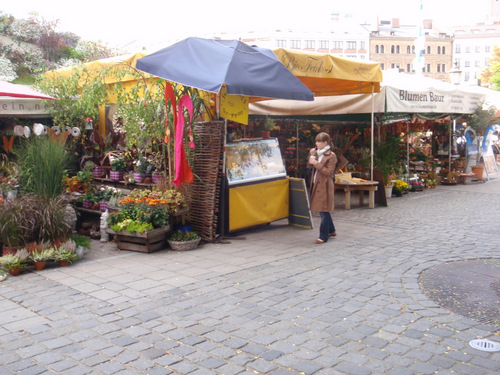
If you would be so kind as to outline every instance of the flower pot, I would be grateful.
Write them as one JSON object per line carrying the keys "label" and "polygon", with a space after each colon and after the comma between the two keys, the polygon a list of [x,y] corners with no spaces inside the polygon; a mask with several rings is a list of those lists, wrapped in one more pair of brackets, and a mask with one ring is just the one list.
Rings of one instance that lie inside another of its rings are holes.
{"label": "flower pot", "polygon": [[104,168],[103,168],[99,166],[94,167],[94,168],[92,172],[92,176],[95,178],[101,178],[105,172],[104,173]]}
{"label": "flower pot", "polygon": [[85,247],[80,245],[76,247],[76,253],[78,257],[78,260],[82,260],[85,254]]}
{"label": "flower pot", "polygon": [[155,185],[156,184],[163,182],[165,179],[165,177],[162,172],[159,172],[157,171],[152,174],[152,181]]}
{"label": "flower pot", "polygon": [[46,261],[34,261],[33,263],[36,270],[39,271],[44,269],[46,265]]}
{"label": "flower pot", "polygon": [[10,275],[15,276],[19,275],[22,267],[11,267],[10,269],[9,267],[9,271],[8,269]]}
{"label": "flower pot", "polygon": [[103,212],[107,210],[108,202],[109,201],[100,201],[99,203],[100,211]]}
{"label": "flower pot", "polygon": [[197,248],[201,239],[202,238],[198,238],[198,239],[187,241],[175,241],[167,240],[172,250],[182,251],[187,250],[192,250]]}
{"label": "flower pot", "polygon": [[114,170],[110,171],[110,180],[115,181],[119,181],[123,180],[125,172],[123,171],[112,171]]}
{"label": "flower pot", "polygon": [[482,180],[483,178],[484,170],[484,166],[471,166],[471,168],[472,172],[476,175],[478,179]]}
{"label": "flower pot", "polygon": [[263,139],[269,139],[270,137],[270,131],[266,130],[262,130],[261,133]]}
{"label": "flower pot", "polygon": [[82,203],[82,207],[86,209],[90,209],[92,208],[94,204],[95,203],[88,199],[83,199]]}
{"label": "flower pot", "polygon": [[386,199],[387,198],[391,198],[393,189],[392,185],[388,186],[385,186]]}
{"label": "flower pot", "polygon": [[59,266],[67,266],[69,265],[69,261],[65,260],[59,260]]}
{"label": "flower pot", "polygon": [[134,179],[135,183],[143,183],[147,175],[142,173],[138,173],[134,172]]}

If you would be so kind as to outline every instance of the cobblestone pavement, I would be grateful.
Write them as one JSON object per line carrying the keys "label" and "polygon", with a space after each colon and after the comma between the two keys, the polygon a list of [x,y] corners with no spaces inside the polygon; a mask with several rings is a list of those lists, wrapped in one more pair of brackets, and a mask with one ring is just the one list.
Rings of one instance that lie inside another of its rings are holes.
{"label": "cobblestone pavement", "polygon": [[0,283],[0,374],[250,374],[398,374],[500,374],[500,352],[486,352],[471,348],[468,341],[479,338],[500,342],[499,330],[495,327],[452,312],[431,300],[419,286],[419,277],[424,271],[446,263],[478,259],[499,258],[500,181],[494,180],[483,184],[447,186],[390,199],[389,206],[372,209],[355,205],[348,212],[338,202],[334,217],[338,236],[324,245],[314,245],[318,231],[293,228],[283,221],[244,233],[245,238],[234,238],[227,244],[205,244],[196,250],[187,252],[160,251],[150,254],[117,251],[113,244],[95,241],[87,258],[68,267],[54,267],[38,272],[25,271]]}

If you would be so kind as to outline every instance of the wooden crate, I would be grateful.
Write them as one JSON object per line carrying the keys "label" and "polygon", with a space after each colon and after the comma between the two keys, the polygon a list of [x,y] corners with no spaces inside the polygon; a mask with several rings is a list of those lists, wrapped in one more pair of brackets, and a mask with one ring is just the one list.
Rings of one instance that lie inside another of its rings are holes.
{"label": "wooden crate", "polygon": [[132,233],[124,231],[117,232],[108,228],[106,232],[113,235],[118,248],[121,250],[125,250],[149,253],[165,248],[167,244],[166,238],[169,231],[170,231],[170,227],[168,224],[166,227],[158,228],[151,231],[147,231],[143,233]]}

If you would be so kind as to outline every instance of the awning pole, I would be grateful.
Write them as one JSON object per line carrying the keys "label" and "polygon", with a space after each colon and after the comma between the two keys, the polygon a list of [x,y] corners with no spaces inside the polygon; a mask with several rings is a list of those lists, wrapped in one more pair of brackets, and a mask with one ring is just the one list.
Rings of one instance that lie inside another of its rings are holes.
{"label": "awning pole", "polygon": [[372,104],[371,113],[371,154],[370,173],[370,180],[373,180],[374,164],[374,84],[372,81],[371,106]]}

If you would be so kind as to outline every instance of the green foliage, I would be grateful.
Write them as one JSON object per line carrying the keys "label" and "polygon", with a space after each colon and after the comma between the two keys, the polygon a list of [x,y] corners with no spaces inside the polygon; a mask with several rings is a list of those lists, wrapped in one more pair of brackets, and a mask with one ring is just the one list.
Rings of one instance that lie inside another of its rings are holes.
{"label": "green foliage", "polygon": [[124,172],[127,171],[127,164],[124,157],[119,157],[117,158],[116,158],[110,163],[113,171],[120,171]]}
{"label": "green foliage", "polygon": [[171,241],[180,242],[188,241],[193,240],[200,238],[198,234],[197,233],[193,231],[189,231],[175,230],[170,234],[169,238]]}
{"label": "green foliage", "polygon": [[150,223],[146,223],[136,220],[128,219],[123,220],[125,221],[119,222],[110,226],[110,229],[117,231],[125,231],[133,233],[135,232],[138,233],[143,233],[147,230],[148,230],[150,231],[154,229],[152,224]]}
{"label": "green foliage", "polygon": [[48,249],[36,250],[32,252],[31,253],[30,257],[33,261],[38,262],[48,261],[54,259],[54,255],[55,251],[52,247]]}
{"label": "green foliage", "polygon": [[378,142],[375,144],[374,155],[374,167],[382,171],[384,180],[384,184],[388,184],[389,176],[390,175],[399,171],[399,163],[404,162],[404,155],[401,148],[401,137],[397,135],[387,134],[385,142]]}
{"label": "green foliage", "polygon": [[11,254],[7,254],[0,257],[0,264],[3,268],[8,269],[20,267],[24,267],[26,264],[23,259],[15,255]]}
{"label": "green foliage", "polygon": [[74,67],[74,73],[68,77],[63,77],[56,75],[40,75],[35,86],[41,91],[59,99],[43,101],[53,119],[54,124],[62,128],[80,126],[83,131],[83,126],[86,119],[90,118],[97,122],[98,118],[98,106],[106,103],[110,92],[109,86],[102,83],[106,74],[106,70],[99,72],[89,72],[84,66]]}
{"label": "green foliage", "polygon": [[28,193],[34,193],[54,198],[60,195],[64,190],[64,179],[69,163],[70,157],[63,144],[52,140],[47,136],[37,136],[25,140],[19,147],[14,150],[16,156],[19,169],[19,181],[23,192]]}
{"label": "green foliage", "polygon": [[467,124],[473,128],[478,135],[482,135],[495,118],[496,108],[492,107],[484,110],[483,105],[479,105],[476,110],[474,114],[462,116],[465,121],[466,119]]}
{"label": "green foliage", "polygon": [[74,262],[74,261],[78,260],[78,257],[76,253],[72,252],[61,246],[61,247],[56,248],[54,251],[53,259],[56,261],[66,261],[70,263]]}
{"label": "green foliage", "polygon": [[70,239],[74,241],[77,246],[82,246],[88,249],[89,249],[91,245],[91,241],[89,237],[82,235],[77,234],[73,234],[69,236]]}

